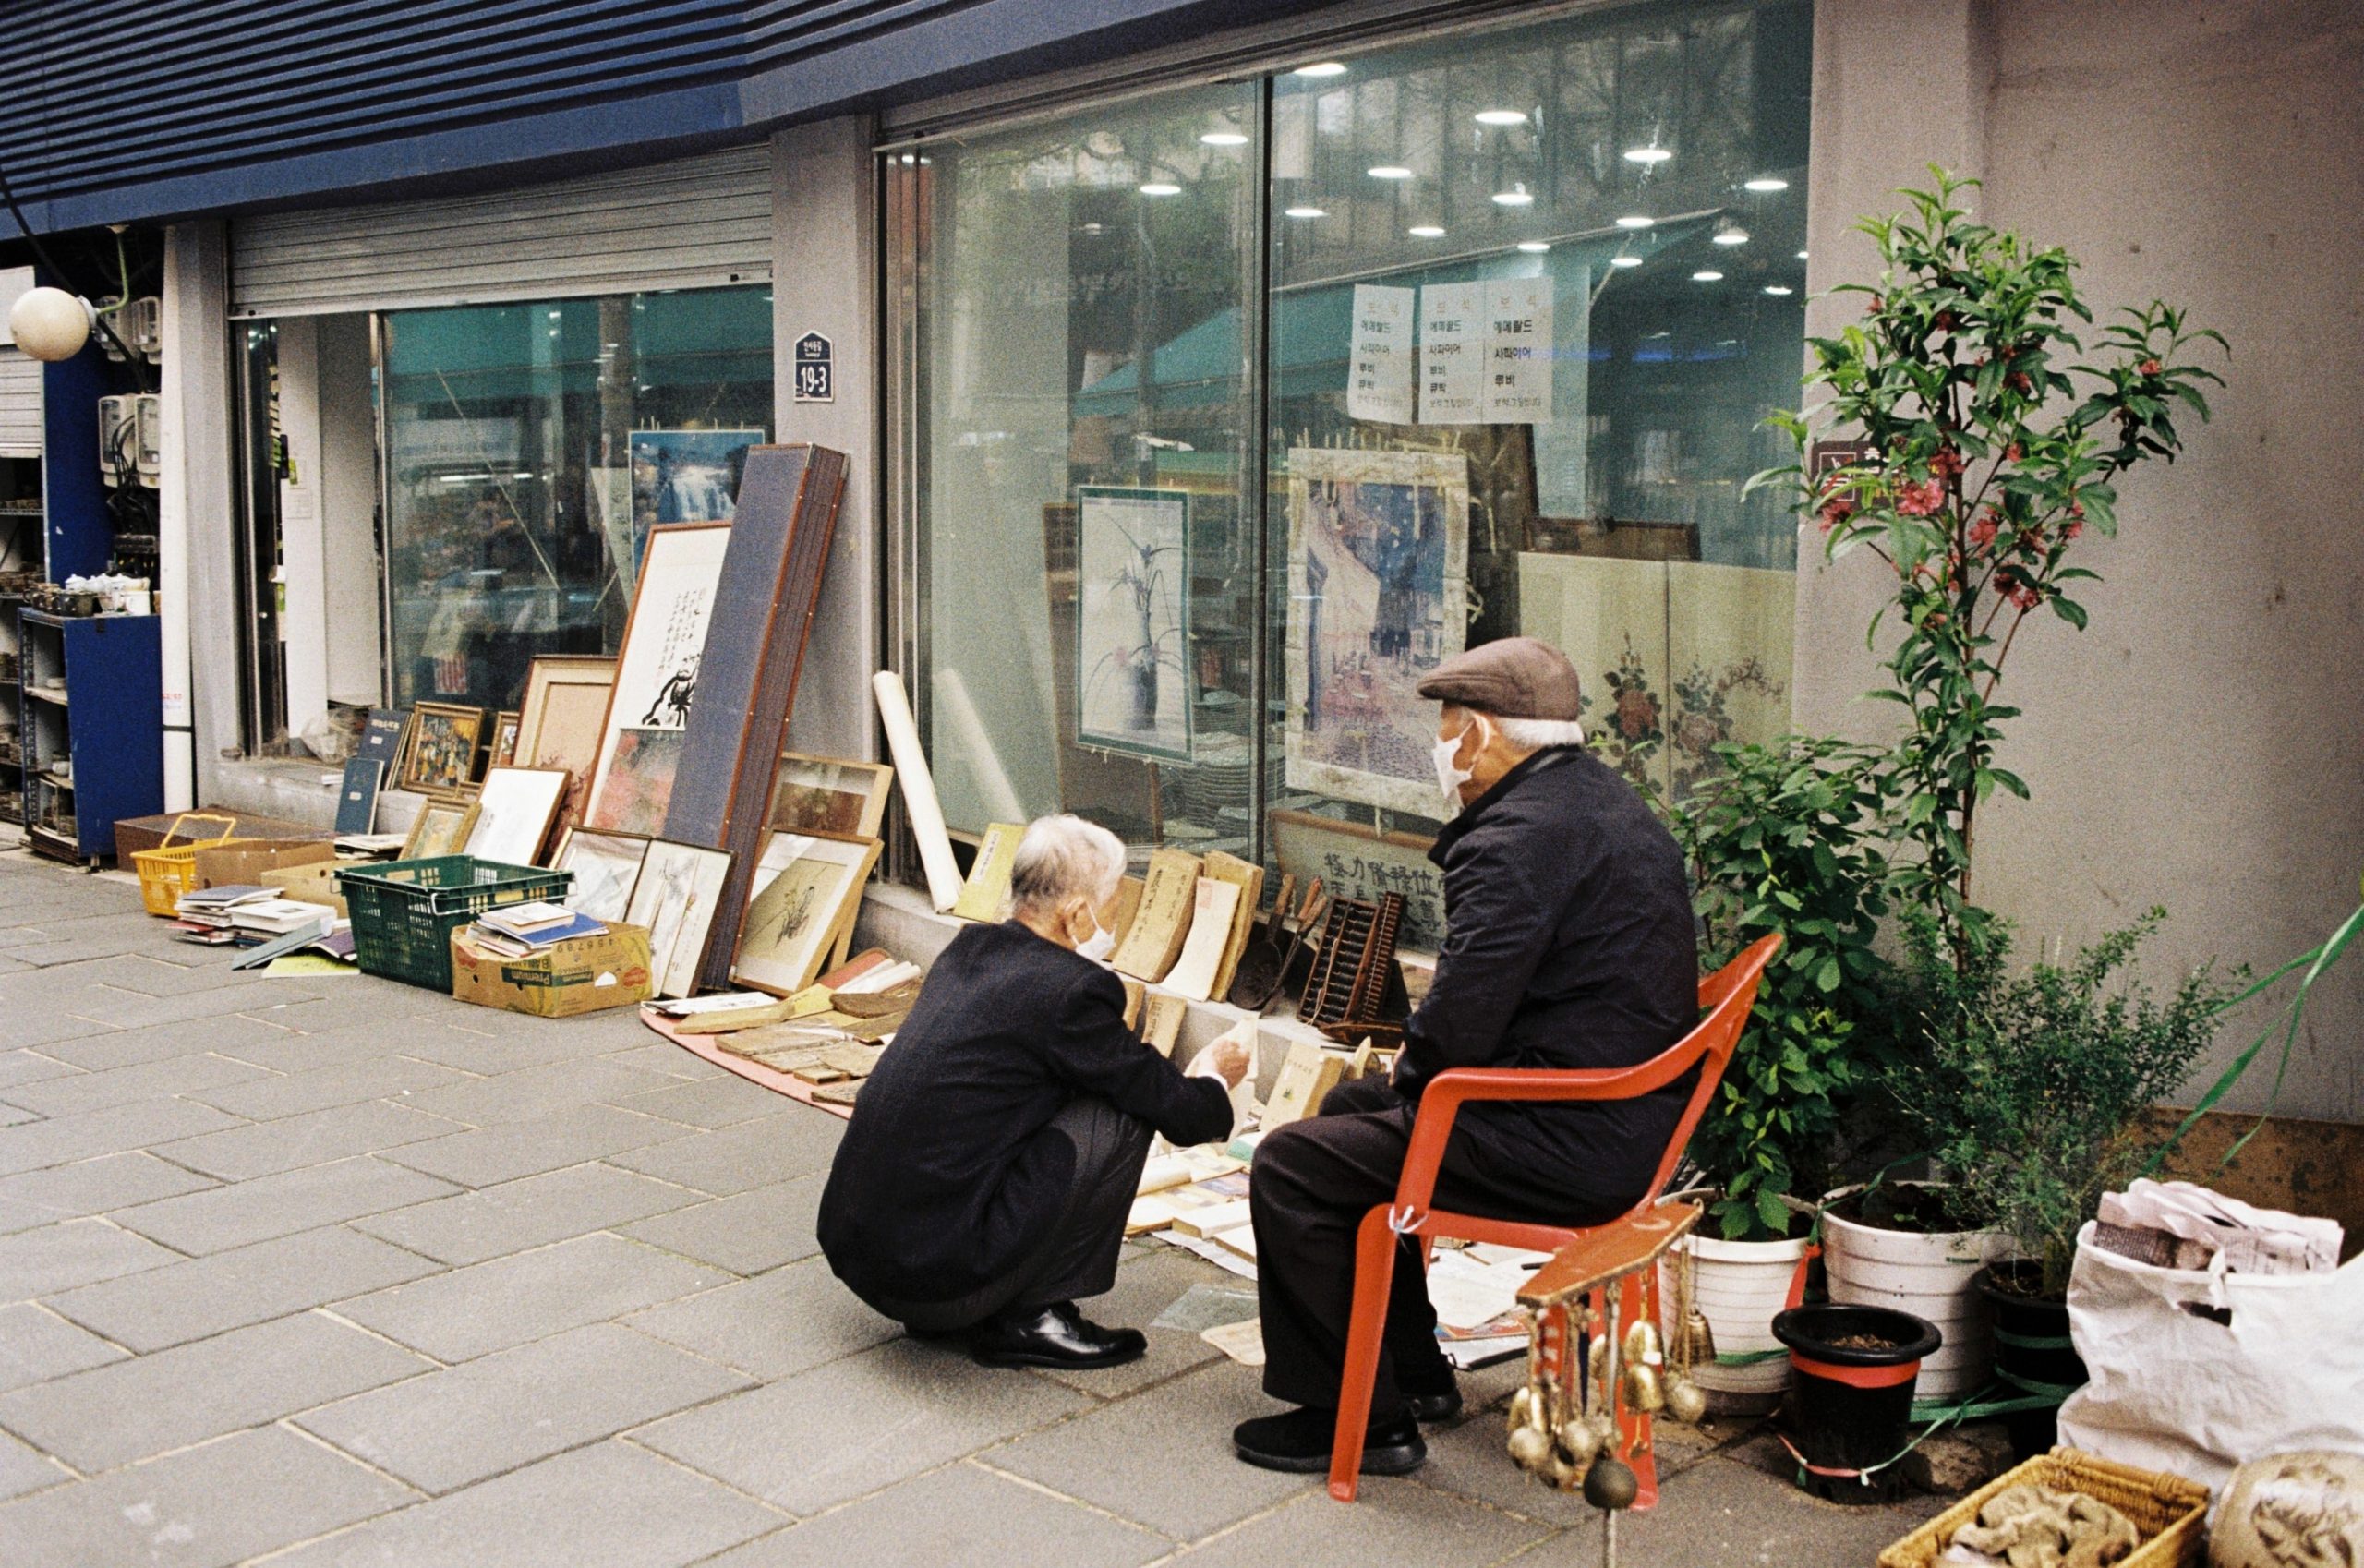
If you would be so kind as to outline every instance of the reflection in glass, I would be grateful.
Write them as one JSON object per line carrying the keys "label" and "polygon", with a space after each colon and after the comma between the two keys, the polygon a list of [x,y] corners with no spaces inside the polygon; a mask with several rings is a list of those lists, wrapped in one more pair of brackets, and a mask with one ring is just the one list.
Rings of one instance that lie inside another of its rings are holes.
{"label": "reflection in glass", "polygon": [[613,653],[629,609],[639,544],[651,523],[727,516],[744,445],[767,439],[772,406],[771,294],[756,287],[396,312],[386,318],[385,451],[393,701],[440,701],[493,710],[516,707],[534,656]]}

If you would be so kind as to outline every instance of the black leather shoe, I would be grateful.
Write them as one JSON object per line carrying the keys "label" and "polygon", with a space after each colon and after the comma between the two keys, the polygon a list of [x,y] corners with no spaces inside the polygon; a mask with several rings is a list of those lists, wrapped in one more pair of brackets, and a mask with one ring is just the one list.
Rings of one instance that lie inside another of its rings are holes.
{"label": "black leather shoe", "polygon": [[1405,1395],[1405,1404],[1416,1421],[1421,1424],[1434,1424],[1451,1420],[1458,1417],[1464,1409],[1462,1395],[1456,1386],[1450,1386],[1440,1392]]}
{"label": "black leather shoe", "polygon": [[1072,1303],[1061,1302],[1042,1308],[996,1315],[977,1327],[971,1345],[974,1359],[988,1366],[1033,1366],[1083,1369],[1118,1366],[1139,1359],[1146,1351],[1146,1337],[1137,1329],[1106,1329],[1085,1319]]}
{"label": "black leather shoe", "polygon": [[[1234,1429],[1236,1455],[1247,1464],[1272,1470],[1297,1473],[1325,1473],[1330,1468],[1336,1412],[1304,1406],[1278,1415],[1247,1420]],[[1369,1426],[1359,1468],[1363,1474],[1388,1476],[1405,1475],[1425,1464],[1427,1447],[1411,1415],[1399,1413]]]}

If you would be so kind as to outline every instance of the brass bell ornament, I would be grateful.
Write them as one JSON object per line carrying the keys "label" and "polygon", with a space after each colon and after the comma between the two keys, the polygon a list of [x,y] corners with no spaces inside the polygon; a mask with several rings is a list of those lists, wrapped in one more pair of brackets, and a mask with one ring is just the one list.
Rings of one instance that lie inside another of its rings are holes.
{"label": "brass bell ornament", "polygon": [[1541,1428],[1529,1425],[1521,1425],[1514,1428],[1510,1434],[1508,1445],[1510,1455],[1522,1469],[1539,1475],[1543,1473],[1551,1456],[1551,1439]]}
{"label": "brass bell ornament", "polygon": [[1611,1454],[1603,1454],[1594,1462],[1585,1479],[1583,1490],[1586,1503],[1602,1511],[1622,1511],[1632,1507],[1638,1493],[1638,1478],[1631,1466]]}
{"label": "brass bell ornament", "polygon": [[1706,1393],[1686,1376],[1677,1371],[1665,1380],[1664,1393],[1666,1412],[1675,1420],[1686,1425],[1696,1425],[1706,1417],[1707,1403]]}
{"label": "brass bell ornament", "polygon": [[1602,1447],[1602,1438],[1588,1417],[1576,1416],[1562,1423],[1558,1435],[1559,1447],[1576,1468],[1589,1465]]}
{"label": "brass bell ornament", "polygon": [[1656,1356],[1647,1359],[1630,1362],[1624,1367],[1622,1374],[1624,1403],[1629,1409],[1645,1414],[1655,1413],[1666,1407],[1664,1379]]}

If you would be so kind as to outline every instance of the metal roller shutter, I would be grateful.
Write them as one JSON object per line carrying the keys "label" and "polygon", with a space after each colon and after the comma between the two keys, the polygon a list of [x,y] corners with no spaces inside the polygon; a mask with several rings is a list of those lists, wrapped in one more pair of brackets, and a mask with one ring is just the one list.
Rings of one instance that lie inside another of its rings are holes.
{"label": "metal roller shutter", "polygon": [[42,409],[43,379],[42,364],[13,346],[0,347],[0,457],[40,459],[43,453]]}
{"label": "metal roller shutter", "polygon": [[237,318],[276,317],[711,286],[770,281],[772,244],[771,158],[766,144],[515,190],[435,200],[310,210],[235,220],[232,225],[231,314]]}

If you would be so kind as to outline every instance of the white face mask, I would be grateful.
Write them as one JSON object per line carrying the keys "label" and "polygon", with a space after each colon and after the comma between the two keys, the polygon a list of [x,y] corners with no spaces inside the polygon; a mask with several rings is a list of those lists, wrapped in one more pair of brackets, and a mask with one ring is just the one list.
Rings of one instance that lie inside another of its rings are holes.
{"label": "white face mask", "polygon": [[1476,715],[1472,724],[1452,738],[1438,741],[1432,749],[1432,759],[1449,818],[1459,814],[1464,804],[1460,792],[1461,787],[1474,776],[1472,770],[1455,766],[1454,757],[1462,742],[1475,726],[1487,723],[1483,715]]}
{"label": "white face mask", "polygon": [[1075,950],[1079,956],[1095,962],[1104,962],[1109,956],[1116,941],[1114,932],[1101,927],[1094,912],[1094,934],[1078,945]]}

